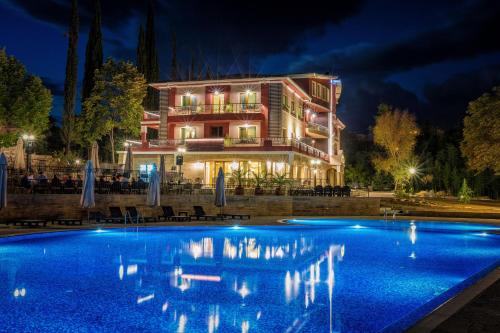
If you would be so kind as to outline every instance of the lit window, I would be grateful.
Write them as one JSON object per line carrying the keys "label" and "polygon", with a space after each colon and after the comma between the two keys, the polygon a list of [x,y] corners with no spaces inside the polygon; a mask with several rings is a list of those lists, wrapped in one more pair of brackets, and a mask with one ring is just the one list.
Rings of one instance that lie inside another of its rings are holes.
{"label": "lit window", "polygon": [[181,100],[181,106],[188,109],[197,105],[197,100],[196,96],[190,95],[182,95]]}
{"label": "lit window", "polygon": [[289,110],[288,101],[288,96],[285,94],[284,93],[282,99],[283,107],[287,110]]}
{"label": "lit window", "polygon": [[255,139],[256,137],[256,126],[242,126],[244,127],[239,127],[239,138],[242,139]]}
{"label": "lit window", "polygon": [[240,102],[243,110],[251,109],[255,109],[257,100],[257,96],[256,92],[242,92],[244,93],[240,93]]}
{"label": "lit window", "polygon": [[196,138],[196,129],[192,127],[182,127],[181,130],[181,139],[192,139]]}

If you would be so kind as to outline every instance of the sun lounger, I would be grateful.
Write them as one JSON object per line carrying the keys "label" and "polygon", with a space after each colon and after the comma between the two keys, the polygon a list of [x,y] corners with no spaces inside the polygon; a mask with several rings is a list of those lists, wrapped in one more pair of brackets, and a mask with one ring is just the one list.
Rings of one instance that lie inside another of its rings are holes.
{"label": "sun lounger", "polygon": [[59,219],[52,220],[52,224],[65,225],[67,226],[72,225],[78,225],[76,224],[82,225],[82,219],[78,219],[62,218],[57,218]]}
{"label": "sun lounger", "polygon": [[138,211],[136,207],[132,206],[127,206],[126,209],[128,216],[132,222],[134,221],[138,223],[142,221],[143,222],[153,222],[157,221],[157,217],[146,216],[142,216]]}
{"label": "sun lounger", "polygon": [[190,216],[191,218],[195,218],[197,220],[203,219],[204,220],[215,220],[219,219],[223,220],[224,216],[216,215],[207,215],[204,210],[202,206],[193,206],[193,207],[195,214]]}
{"label": "sun lounger", "polygon": [[224,213],[225,214],[221,214],[225,217],[233,219],[239,219],[241,220],[246,219],[250,219],[250,215],[246,214],[240,214]]}
{"label": "sun lounger", "polygon": [[176,215],[172,207],[170,206],[162,206],[163,215],[161,215],[157,218],[167,221],[190,221],[192,217],[185,215]]}
{"label": "sun lounger", "polygon": [[118,207],[110,206],[109,209],[111,216],[107,217],[105,217],[105,221],[109,223],[124,223],[125,221],[125,216],[123,215],[121,210],[120,207]]}
{"label": "sun lounger", "polygon": [[11,224],[15,227],[18,223],[20,226],[24,226],[35,227],[33,226],[39,227],[41,223],[41,225],[46,228],[47,222],[46,220],[32,219],[27,219],[23,220],[17,220],[7,221],[6,223],[7,225]]}

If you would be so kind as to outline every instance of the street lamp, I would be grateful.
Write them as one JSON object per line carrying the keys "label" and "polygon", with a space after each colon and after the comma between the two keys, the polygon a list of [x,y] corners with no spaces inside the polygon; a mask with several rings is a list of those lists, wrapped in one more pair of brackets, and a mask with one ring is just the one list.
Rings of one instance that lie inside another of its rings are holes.
{"label": "street lamp", "polygon": [[27,170],[31,172],[31,167],[32,165],[31,160],[31,156],[34,150],[35,135],[31,134],[23,134],[22,137],[25,146],[27,165]]}

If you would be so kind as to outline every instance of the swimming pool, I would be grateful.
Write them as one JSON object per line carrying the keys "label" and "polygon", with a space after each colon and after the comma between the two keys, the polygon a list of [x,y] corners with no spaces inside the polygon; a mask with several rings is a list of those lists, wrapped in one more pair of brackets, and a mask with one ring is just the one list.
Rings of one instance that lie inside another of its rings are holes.
{"label": "swimming pool", "polygon": [[111,332],[115,331],[226,332],[358,332],[401,331],[498,265],[500,258],[500,228],[486,225],[447,223],[309,219],[288,221],[294,225],[278,227],[166,227],[78,231],[0,238],[0,332]]}

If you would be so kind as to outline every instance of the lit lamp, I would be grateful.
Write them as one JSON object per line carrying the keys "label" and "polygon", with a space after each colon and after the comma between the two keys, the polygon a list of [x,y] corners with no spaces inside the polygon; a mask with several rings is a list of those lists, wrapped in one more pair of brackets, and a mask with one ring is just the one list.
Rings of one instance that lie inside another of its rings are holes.
{"label": "lit lamp", "polygon": [[314,181],[314,186],[318,185],[317,184],[317,167],[321,162],[319,160],[315,159],[313,160],[311,160],[310,163],[311,163],[313,167]]}
{"label": "lit lamp", "polygon": [[410,176],[414,176],[417,172],[416,168],[415,167],[410,167],[408,170],[408,174],[409,172]]}
{"label": "lit lamp", "polygon": [[26,156],[27,164],[27,170],[31,172],[31,167],[32,165],[31,160],[31,156],[34,150],[35,135],[31,134],[23,134],[22,136],[23,142],[24,140],[25,149],[27,157]]}

